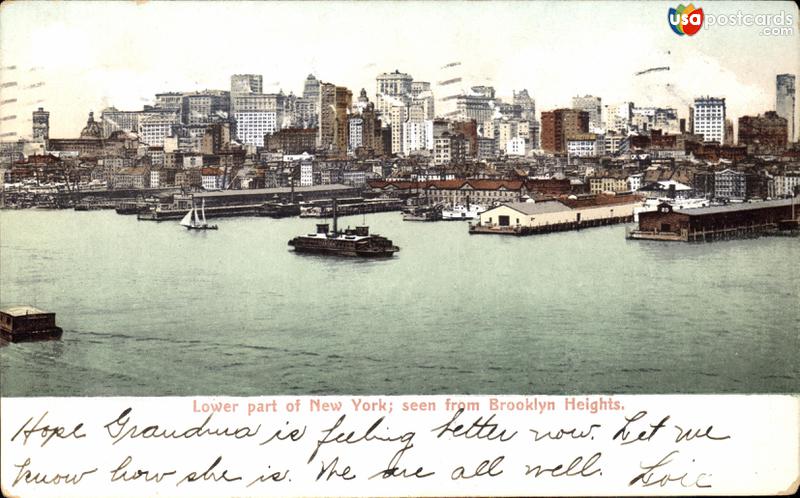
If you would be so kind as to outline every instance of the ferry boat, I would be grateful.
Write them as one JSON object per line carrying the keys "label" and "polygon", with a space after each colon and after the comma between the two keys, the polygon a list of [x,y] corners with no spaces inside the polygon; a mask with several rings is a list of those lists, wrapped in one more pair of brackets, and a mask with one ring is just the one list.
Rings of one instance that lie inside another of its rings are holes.
{"label": "ferry boat", "polygon": [[336,199],[333,203],[333,228],[331,232],[327,223],[317,224],[317,232],[299,236],[289,240],[288,245],[294,247],[295,252],[354,257],[390,257],[400,249],[393,244],[391,240],[376,234],[370,234],[368,226],[358,226],[354,229],[348,228],[343,231],[339,231],[337,225],[337,216]]}
{"label": "ferry boat", "polygon": [[442,206],[438,205],[433,206],[416,206],[408,208],[402,212],[402,217],[403,221],[437,221],[442,220]]}
{"label": "ferry boat", "polygon": [[301,206],[296,203],[268,202],[259,207],[258,215],[276,218],[292,217],[300,215],[301,211]]}
{"label": "ferry boat", "polygon": [[474,220],[479,218],[480,214],[487,210],[485,208],[479,205],[470,205],[468,202],[466,206],[458,204],[449,209],[442,210],[442,219],[446,221],[459,220]]}
{"label": "ferry boat", "polygon": [[0,309],[0,337],[10,342],[60,338],[63,330],[55,325],[55,313],[47,312],[28,305],[21,305]]}

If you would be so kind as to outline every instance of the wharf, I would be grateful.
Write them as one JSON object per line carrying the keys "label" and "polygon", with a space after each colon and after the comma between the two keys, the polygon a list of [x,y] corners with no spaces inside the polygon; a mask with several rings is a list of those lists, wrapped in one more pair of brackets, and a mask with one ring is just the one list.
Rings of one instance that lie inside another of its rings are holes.
{"label": "wharf", "polygon": [[623,223],[629,223],[633,221],[633,215],[628,216],[605,218],[575,222],[567,222],[541,225],[533,227],[515,225],[503,226],[485,226],[474,224],[470,224],[469,229],[469,234],[489,234],[502,235],[523,236],[536,235],[556,232],[582,230],[582,229]]}
{"label": "wharf", "polygon": [[[244,216],[254,216],[259,215],[262,204],[249,204],[245,205],[217,206],[205,208],[205,214],[207,218],[214,218]],[[137,214],[137,220],[144,221],[156,221],[177,220],[182,218],[187,214],[187,209],[155,209]]]}

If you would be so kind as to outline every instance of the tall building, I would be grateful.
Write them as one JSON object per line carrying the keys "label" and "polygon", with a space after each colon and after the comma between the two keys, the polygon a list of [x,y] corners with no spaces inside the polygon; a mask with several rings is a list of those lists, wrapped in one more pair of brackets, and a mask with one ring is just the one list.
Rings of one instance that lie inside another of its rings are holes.
{"label": "tall building", "polygon": [[462,79],[461,75],[463,70],[461,62],[451,62],[441,67],[439,71],[437,85],[435,93],[436,97],[436,112],[437,116],[445,118],[452,118],[458,113],[457,102],[458,97],[464,93]]}
{"label": "tall building", "polygon": [[779,116],[776,112],[768,111],[762,116],[743,116],[738,119],[738,145],[745,145],[749,154],[781,154],[787,148],[787,132],[788,124],[786,118]]}
{"label": "tall building", "polygon": [[726,107],[724,98],[706,97],[699,97],[694,100],[693,114],[692,118],[693,126],[693,133],[697,134],[702,136],[704,142],[716,142],[722,145],[725,140],[725,129]]}
{"label": "tall building", "polygon": [[138,133],[138,126],[140,111],[120,111],[113,107],[107,107],[101,113],[101,124],[104,138],[108,138],[115,131],[122,131]]}
{"label": "tall building", "polygon": [[[376,109],[380,113],[385,124],[389,125],[393,124],[391,113],[392,108],[398,106],[406,106],[410,104],[412,99],[412,85],[413,79],[411,75],[397,71],[390,73],[382,73],[376,77]],[[400,122],[398,126],[403,126]]]}
{"label": "tall building", "polygon": [[785,118],[788,126],[787,136],[790,143],[796,140],[795,110],[796,108],[795,75],[791,74],[781,74],[776,76],[776,111],[779,116]]}
{"label": "tall building", "polygon": [[601,98],[589,95],[582,96],[576,96],[572,98],[572,108],[581,111],[586,111],[589,115],[589,126],[593,131],[601,128],[602,111]]}
{"label": "tall building", "polygon": [[234,117],[236,121],[236,137],[240,143],[262,147],[264,144],[264,135],[273,133],[278,129],[277,114],[275,111],[242,111],[234,113]]}
{"label": "tall building", "polygon": [[210,123],[224,116],[226,116],[230,109],[230,93],[226,91],[210,90],[205,91],[184,94],[182,100],[182,122],[189,125]]}
{"label": "tall building", "polygon": [[49,112],[40,107],[37,111],[33,111],[32,116],[32,137],[35,142],[43,142],[49,140]]}
{"label": "tall building", "polygon": [[541,148],[545,151],[550,153],[559,154],[567,152],[567,139],[578,134],[588,133],[589,129],[589,115],[587,112],[574,109],[557,109],[552,111],[543,112],[541,116]]}
{"label": "tall building", "polygon": [[463,94],[456,97],[456,114],[451,116],[451,118],[463,121],[474,120],[481,123],[492,119],[494,115],[496,106],[495,91],[493,87],[483,86],[474,86],[468,94]]}
{"label": "tall building", "polygon": [[513,90],[513,98],[512,103],[516,106],[520,106],[521,112],[520,118],[527,121],[532,122],[536,120],[535,109],[535,100],[531,97],[526,89],[524,89],[518,92]]}
{"label": "tall building", "polygon": [[349,125],[348,112],[352,104],[352,92],[346,88],[323,82],[320,86],[319,101],[320,116],[317,137],[317,147],[339,154],[346,154],[348,147],[348,141]]}
{"label": "tall building", "polygon": [[605,126],[606,132],[614,132],[625,135],[629,133],[632,119],[634,104],[633,102],[622,102],[624,103],[603,106],[605,115],[603,119]]}
{"label": "tall building", "polygon": [[247,74],[237,74],[231,76],[231,83],[230,94],[258,94],[263,93],[263,75]]}

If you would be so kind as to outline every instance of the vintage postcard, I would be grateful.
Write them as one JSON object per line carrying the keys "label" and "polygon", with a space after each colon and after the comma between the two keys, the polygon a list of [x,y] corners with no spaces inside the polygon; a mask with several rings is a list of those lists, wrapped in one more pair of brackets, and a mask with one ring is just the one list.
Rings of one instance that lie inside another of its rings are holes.
{"label": "vintage postcard", "polygon": [[794,2],[693,2],[339,1],[319,2],[13,1],[0,4],[0,478],[4,496],[468,496],[792,494],[800,477],[800,146],[796,80],[800,70],[800,14]]}

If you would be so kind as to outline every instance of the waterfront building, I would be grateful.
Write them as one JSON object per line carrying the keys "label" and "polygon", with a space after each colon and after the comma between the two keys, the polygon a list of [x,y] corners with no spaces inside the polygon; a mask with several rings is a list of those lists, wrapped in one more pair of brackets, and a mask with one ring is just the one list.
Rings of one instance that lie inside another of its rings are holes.
{"label": "waterfront building", "polygon": [[779,155],[787,149],[787,119],[773,111],[769,111],[762,115],[740,117],[738,121],[738,143],[747,147],[748,154],[770,154]]}
{"label": "waterfront building", "polygon": [[200,169],[202,187],[206,190],[219,190],[223,188],[224,174],[223,170],[219,168],[209,167]]}
{"label": "waterfront building", "polygon": [[619,174],[613,174],[607,173],[605,174],[599,174],[593,177],[589,178],[589,192],[592,194],[600,194],[606,192],[625,192],[629,190],[628,180],[627,176],[621,173]]}
{"label": "waterfront building", "polygon": [[781,175],[776,175],[774,178],[774,182],[775,196],[780,197],[790,195],[800,195],[800,171],[795,171],[793,172],[786,172]]}
{"label": "waterfront building", "polygon": [[471,229],[470,233],[511,233],[520,235],[554,231],[576,229],[582,226],[592,226],[609,224],[632,220],[634,208],[641,204],[641,197],[634,195],[604,196],[599,195],[561,197],[556,200],[513,202],[505,203],[481,213],[478,224]]}
{"label": "waterfront building", "polygon": [[313,162],[301,162],[299,166],[300,177],[299,186],[304,187],[310,186],[314,185]]}
{"label": "waterfront building", "polygon": [[627,181],[628,186],[628,190],[634,192],[638,190],[642,186],[642,182],[644,177],[644,173],[637,173],[628,176]]}
{"label": "waterfront building", "polygon": [[41,106],[37,110],[32,112],[32,139],[36,142],[46,142],[49,138],[49,112],[44,110]]}
{"label": "waterfront building", "polygon": [[137,189],[148,188],[150,185],[150,166],[141,166],[139,167],[133,167],[123,168],[112,174],[112,184],[109,186],[114,189]]}
{"label": "waterfront building", "polygon": [[571,185],[569,179],[537,179],[523,180],[452,179],[448,180],[409,181],[394,181],[374,180],[367,182],[374,193],[405,197],[418,195],[427,199],[429,203],[453,205],[459,204],[465,205],[467,201],[488,206],[496,203],[516,201],[527,195],[558,195],[570,193]]}
{"label": "waterfront building", "polygon": [[732,200],[744,200],[746,196],[746,177],[745,173],[729,169],[714,173],[714,197]]}
{"label": "waterfront building", "polygon": [[776,111],[779,116],[787,120],[787,138],[788,142],[794,142],[796,139],[796,99],[795,74],[780,74],[776,76]]}
{"label": "waterfront building", "polygon": [[637,230],[631,234],[631,238],[682,241],[710,241],[720,239],[747,237],[774,230],[781,221],[788,220],[797,215],[793,210],[793,199],[782,199],[752,203],[738,203],[721,206],[705,207],[682,210],[676,210],[668,203],[661,204],[656,211],[639,213],[639,225]]}
{"label": "waterfront building", "polygon": [[694,100],[693,113],[692,117],[693,129],[692,133],[697,134],[702,136],[704,142],[716,142],[721,145],[725,142],[725,130],[726,106],[724,98],[706,97],[699,97]]}

